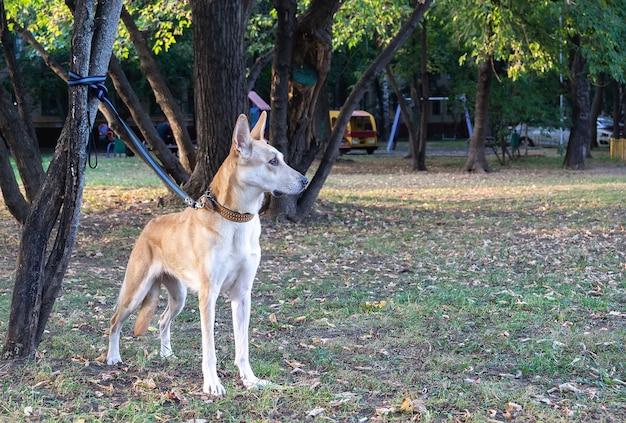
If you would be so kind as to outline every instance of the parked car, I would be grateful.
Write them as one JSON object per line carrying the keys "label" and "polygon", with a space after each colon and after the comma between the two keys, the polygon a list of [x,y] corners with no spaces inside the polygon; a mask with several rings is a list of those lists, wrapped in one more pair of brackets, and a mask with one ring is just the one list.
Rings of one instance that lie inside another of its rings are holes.
{"label": "parked car", "polygon": [[570,131],[567,127],[562,129],[550,127],[539,127],[527,126],[527,124],[519,124],[513,129],[519,136],[519,145],[523,145],[527,142],[529,146],[558,146],[562,142],[565,147],[569,139]]}
{"label": "parked car", "polygon": [[[354,149],[365,149],[368,154],[373,154],[378,147],[378,142],[375,119],[370,113],[362,110],[355,110],[352,114],[351,118],[345,130],[342,143],[339,150],[344,153]],[[339,114],[338,110],[331,110],[329,113],[331,128],[333,128]]]}
{"label": "parked car", "polygon": [[613,127],[614,123],[613,119],[608,118],[604,117],[599,117],[597,120],[597,141],[599,146],[610,146],[610,139],[613,135]]}
{"label": "parked car", "polygon": [[[527,124],[519,124],[513,129],[519,136],[519,144],[522,145],[527,141],[529,146],[558,146],[562,140],[563,146],[567,146],[570,134],[570,128],[562,128],[562,139],[560,129],[551,127],[541,127],[527,126]],[[610,139],[613,135],[613,120],[605,117],[598,117],[596,127],[597,135],[597,141],[599,146],[610,146]]]}

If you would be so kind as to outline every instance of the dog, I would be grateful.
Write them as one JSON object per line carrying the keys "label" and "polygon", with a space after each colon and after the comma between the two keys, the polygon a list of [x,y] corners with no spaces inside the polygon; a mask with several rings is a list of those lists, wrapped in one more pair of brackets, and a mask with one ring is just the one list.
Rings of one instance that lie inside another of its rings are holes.
{"label": "dog", "polygon": [[160,286],[164,285],[168,294],[168,303],[159,320],[160,340],[160,353],[162,357],[173,357],[170,341],[170,323],[183,309],[188,289],[198,293],[201,323],[202,351],[203,392],[221,397],[226,391],[217,374],[214,335],[216,301],[220,294],[227,294],[231,302],[235,344],[235,364],[238,368],[243,385],[248,388],[262,387],[270,383],[255,376],[249,362],[248,335],[253,281],[260,261],[261,252],[259,241],[261,229],[259,214],[266,192],[275,196],[300,194],[309,182],[303,175],[286,164],[282,154],[263,139],[267,115],[264,111],[251,132],[246,115],[240,115],[234,128],[230,152],[216,174],[207,192],[200,200],[205,207],[187,209],[181,212],[156,217],[148,223],[138,238],[131,252],[116,308],[110,322],[108,351],[106,360],[109,365],[120,363],[119,341],[123,322],[139,307],[134,329],[135,337],[145,334],[158,305]]}

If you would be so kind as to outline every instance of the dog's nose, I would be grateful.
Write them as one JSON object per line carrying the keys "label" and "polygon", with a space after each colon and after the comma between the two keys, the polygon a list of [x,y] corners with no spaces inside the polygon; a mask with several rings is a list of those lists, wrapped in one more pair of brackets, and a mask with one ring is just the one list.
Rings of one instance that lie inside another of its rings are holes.
{"label": "dog's nose", "polygon": [[301,179],[301,183],[303,187],[307,187],[306,186],[308,183],[308,179],[306,177],[302,176]]}

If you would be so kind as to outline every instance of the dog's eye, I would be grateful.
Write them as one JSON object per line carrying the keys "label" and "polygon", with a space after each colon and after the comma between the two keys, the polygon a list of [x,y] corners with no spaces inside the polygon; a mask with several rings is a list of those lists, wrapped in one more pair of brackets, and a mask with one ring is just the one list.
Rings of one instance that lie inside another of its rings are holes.
{"label": "dog's eye", "polygon": [[277,157],[272,158],[269,162],[269,164],[273,166],[277,166],[278,165],[278,161]]}

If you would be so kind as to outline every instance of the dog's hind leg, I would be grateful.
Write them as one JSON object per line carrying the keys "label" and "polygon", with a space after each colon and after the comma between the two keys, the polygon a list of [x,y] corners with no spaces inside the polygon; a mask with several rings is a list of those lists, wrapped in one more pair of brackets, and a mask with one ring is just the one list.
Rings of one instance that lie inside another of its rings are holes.
{"label": "dog's hind leg", "polygon": [[161,346],[160,355],[164,358],[174,356],[171,346],[170,335],[170,329],[172,320],[181,312],[185,304],[187,292],[187,288],[175,278],[169,275],[162,277],[161,282],[166,288],[168,292],[168,303],[166,308],[159,320]]}
{"label": "dog's hind leg", "polygon": [[107,355],[107,365],[116,364],[122,362],[119,350],[119,346],[121,330],[123,324],[127,319],[139,306],[143,304],[147,296],[153,296],[156,289],[156,296],[158,301],[158,292],[160,284],[155,279],[154,275],[150,275],[150,269],[146,267],[142,269],[133,265],[131,260],[128,265],[126,275],[119,296],[115,312],[110,320],[109,339],[109,345]]}

